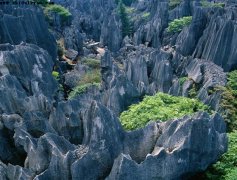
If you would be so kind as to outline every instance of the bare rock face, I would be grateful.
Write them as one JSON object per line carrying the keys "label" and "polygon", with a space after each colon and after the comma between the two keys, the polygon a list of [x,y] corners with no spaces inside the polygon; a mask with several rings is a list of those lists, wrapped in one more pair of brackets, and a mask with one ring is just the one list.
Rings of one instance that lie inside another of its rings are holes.
{"label": "bare rock face", "polygon": [[113,111],[116,115],[118,115],[130,105],[133,103],[138,102],[139,98],[139,93],[135,86],[129,81],[127,79],[126,75],[119,69],[117,65],[112,62],[112,58],[110,52],[106,51],[104,56],[101,61],[102,84],[102,89],[103,87],[104,92],[102,96],[102,100],[103,104]]}
{"label": "bare rock face", "polygon": [[195,51],[193,55],[194,56],[202,59],[206,59],[213,62],[219,66],[223,67],[224,71],[228,71],[236,67],[236,61],[237,55],[236,48],[236,41],[237,37],[236,32],[237,27],[235,21],[236,23],[236,7],[230,7],[226,9],[221,9],[217,10],[211,18],[209,23],[198,43]]}
{"label": "bare rock face", "polygon": [[149,3],[152,5],[151,13],[150,16],[151,16],[150,20],[146,23],[141,25],[136,31],[134,34],[133,40],[135,45],[138,45],[147,43],[150,47],[154,47],[157,48],[160,46],[161,42],[161,36],[162,32],[167,25],[168,19],[168,3],[163,1],[161,2],[153,0]]}
{"label": "bare rock face", "polygon": [[199,8],[195,8],[195,10],[194,14],[192,18],[192,22],[190,26],[186,28],[184,28],[177,38],[176,43],[176,48],[178,52],[185,56],[192,55],[193,51],[194,51],[200,37],[202,36],[204,28],[205,28],[206,24],[206,15],[203,9]]}
{"label": "bare rock face", "polygon": [[54,61],[57,55],[56,50],[56,43],[54,37],[49,33],[47,24],[46,24],[44,15],[42,9],[33,6],[28,8],[23,8],[15,6],[6,5],[6,6],[1,5],[1,11],[0,9],[1,14],[3,14],[0,18],[1,23],[0,24],[0,43],[9,43],[13,45],[21,44],[21,42],[25,42],[38,45],[40,47],[48,51]]}

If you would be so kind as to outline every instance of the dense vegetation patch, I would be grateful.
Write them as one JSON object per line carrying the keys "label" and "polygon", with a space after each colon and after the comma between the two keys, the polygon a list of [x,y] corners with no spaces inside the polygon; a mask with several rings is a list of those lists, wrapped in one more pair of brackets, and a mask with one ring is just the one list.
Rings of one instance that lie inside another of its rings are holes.
{"label": "dense vegetation patch", "polygon": [[209,110],[208,106],[205,105],[199,101],[195,99],[192,99],[184,97],[177,97],[162,93],[157,93],[156,95],[152,96],[146,96],[140,104],[131,105],[128,110],[121,113],[120,118],[122,124],[124,128],[128,130],[132,130],[138,128],[143,127],[150,121],[154,120],[154,121],[158,120],[165,121],[174,118],[179,118],[185,115],[189,115],[195,113],[193,112],[202,111],[207,111]]}
{"label": "dense vegetation patch", "polygon": [[179,78],[180,87],[181,85],[182,87],[185,82],[186,81],[190,78],[187,77],[183,77]]}
{"label": "dense vegetation patch", "polygon": [[82,63],[90,67],[91,68],[95,69],[99,69],[100,67],[100,60],[92,58],[86,58],[82,60]]}
{"label": "dense vegetation patch", "polygon": [[187,16],[179,19],[175,19],[171,22],[170,22],[168,26],[167,31],[170,32],[174,33],[182,31],[182,29],[186,26],[190,25],[190,24],[192,20],[192,16]]}
{"label": "dense vegetation patch", "polygon": [[219,3],[215,2],[217,3],[211,2],[206,1],[208,0],[202,0],[201,3],[202,6],[205,7],[217,7],[221,8],[225,7],[225,3],[217,2]]}
{"label": "dense vegetation patch", "polygon": [[227,123],[228,127],[228,139],[229,137],[228,151],[223,155],[222,156],[218,162],[213,165],[205,172],[204,176],[205,179],[216,180],[223,180],[221,179],[230,180],[235,180],[237,176],[237,155],[236,157],[237,149],[237,70],[228,73],[228,81],[226,87],[218,87],[214,90],[221,91],[222,91],[222,97],[220,105],[223,110],[221,113]]}
{"label": "dense vegetation patch", "polygon": [[218,162],[216,163],[211,167],[209,169],[206,173],[206,177],[204,178],[208,179],[223,180],[223,179],[228,180],[235,180],[237,176],[237,158],[236,154],[237,150],[237,131],[232,131],[234,132],[228,133],[228,140],[229,142],[228,147],[228,151],[224,154],[222,156]]}
{"label": "dense vegetation patch", "polygon": [[100,85],[100,83],[89,83],[85,84],[76,86],[70,93],[69,92],[68,98],[71,99],[81,94],[82,94],[87,91],[87,89],[91,87],[92,86],[94,86],[99,87]]}
{"label": "dense vegetation patch", "polygon": [[169,3],[169,9],[171,10],[178,6],[181,2],[181,0],[170,0]]}
{"label": "dense vegetation patch", "polygon": [[56,80],[58,81],[59,79],[59,72],[55,71],[54,72],[53,70],[52,75],[55,79]]}
{"label": "dense vegetation patch", "polygon": [[120,1],[118,5],[118,13],[120,17],[122,25],[122,35],[123,37],[128,36],[130,36],[132,33],[132,23],[131,23],[129,18],[128,15],[126,8],[122,1]]}
{"label": "dense vegetation patch", "polygon": [[96,69],[89,71],[82,77],[78,83],[78,84],[75,88],[74,87],[70,93],[69,92],[68,98],[71,99],[78,95],[83,93],[87,91],[86,90],[90,87],[93,86],[93,85],[98,87],[99,86],[101,81],[101,76],[100,71],[99,69]]}
{"label": "dense vegetation patch", "polygon": [[230,131],[235,130],[237,130],[237,70],[229,73],[228,74],[228,81],[226,87],[218,87],[217,90],[223,90],[221,102],[220,104],[223,109],[222,115],[227,123],[229,132]]}
{"label": "dense vegetation patch", "polygon": [[50,13],[55,13],[59,14],[59,15],[64,23],[66,21],[71,17],[72,14],[69,11],[69,10],[60,5],[54,4],[52,5],[47,5],[44,10],[46,17],[49,22],[53,21],[52,17],[51,17]]}
{"label": "dense vegetation patch", "polygon": [[148,19],[150,17],[150,13],[148,12],[146,12],[142,14],[142,18],[144,19]]}

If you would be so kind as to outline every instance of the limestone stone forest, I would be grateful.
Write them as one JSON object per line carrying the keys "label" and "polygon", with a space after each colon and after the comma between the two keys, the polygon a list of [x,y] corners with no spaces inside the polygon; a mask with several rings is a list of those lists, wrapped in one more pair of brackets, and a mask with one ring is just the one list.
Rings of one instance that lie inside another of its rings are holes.
{"label": "limestone stone forest", "polygon": [[48,2],[47,0],[1,0],[0,5],[0,180],[237,180],[237,0],[56,0]]}

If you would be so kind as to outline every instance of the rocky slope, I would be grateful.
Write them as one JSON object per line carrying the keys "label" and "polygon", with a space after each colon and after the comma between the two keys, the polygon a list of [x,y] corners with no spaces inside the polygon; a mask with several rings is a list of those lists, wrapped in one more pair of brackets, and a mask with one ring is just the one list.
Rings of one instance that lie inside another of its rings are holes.
{"label": "rocky slope", "polygon": [[[132,104],[139,102],[145,94],[152,95],[159,91],[178,96],[190,96],[190,90],[195,90],[195,96],[218,112],[221,91],[210,92],[213,88],[225,85],[227,80],[225,73],[236,68],[237,60],[236,26],[237,14],[236,1],[226,1],[225,8],[213,7],[203,7],[199,1],[182,1],[175,9],[170,9],[167,1],[146,0],[131,4],[134,11],[129,15],[134,17],[134,32],[132,37],[122,37],[120,18],[116,10],[116,3],[111,0],[57,0],[56,2],[70,9],[73,18],[70,26],[61,26],[59,32],[53,32],[54,36],[50,33],[41,8],[33,6],[0,6],[1,21],[0,26],[0,113],[0,179],[63,179],[168,179],[188,179],[197,173],[205,170],[210,164],[215,162],[227,149],[226,125],[221,115],[217,112],[212,115],[202,112],[165,122],[151,122],[146,127],[130,132],[123,130],[118,118],[119,114]],[[72,67],[68,65],[57,56],[56,39],[64,38],[65,49],[75,49],[81,56],[90,57],[95,57],[100,60],[101,82],[101,88],[91,87],[85,92],[72,99],[67,99],[67,88],[71,89],[77,84],[66,82],[72,79],[81,78],[82,72],[86,72],[89,67],[81,62]],[[191,24],[178,33],[171,33],[166,30],[169,22],[184,16],[193,16]],[[56,66],[60,73],[60,81],[56,80],[52,73]],[[95,48],[105,49],[101,56],[95,54]],[[147,19],[138,18],[145,13],[150,13]],[[92,39],[101,43],[94,45],[88,44]],[[63,84],[64,93],[61,89],[59,82]]]}

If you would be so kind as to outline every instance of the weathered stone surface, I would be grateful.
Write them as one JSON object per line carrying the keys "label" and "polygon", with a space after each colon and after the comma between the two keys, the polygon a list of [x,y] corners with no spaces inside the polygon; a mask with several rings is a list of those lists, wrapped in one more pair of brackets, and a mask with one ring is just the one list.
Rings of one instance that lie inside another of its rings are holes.
{"label": "weathered stone surface", "polygon": [[228,71],[237,67],[236,62],[237,54],[236,50],[237,28],[235,21],[236,21],[236,8],[229,8],[225,10],[221,9],[217,10],[211,18],[209,23],[198,43],[195,51],[193,55],[195,57],[211,61],[220,66],[226,71]]}
{"label": "weathered stone surface", "polygon": [[200,37],[202,36],[204,28],[205,28],[206,24],[206,15],[204,11],[200,8],[195,8],[195,10],[194,14],[192,18],[192,22],[190,26],[186,28],[184,28],[177,38],[176,43],[176,48],[178,52],[185,56],[192,55],[192,54],[196,47],[196,45]]}
{"label": "weathered stone surface", "polygon": [[121,46],[122,40],[122,33],[119,26],[119,23],[115,16],[111,16],[113,17],[108,17],[108,19],[105,19],[105,20],[102,25],[100,41],[104,46],[108,46],[108,49],[112,51],[113,52],[115,52],[119,50]]}
{"label": "weathered stone surface", "polygon": [[49,33],[47,24],[46,24],[44,15],[43,14],[42,9],[34,6],[29,6],[29,8],[23,8],[15,6],[6,5],[6,6],[1,5],[1,13],[3,13],[0,19],[0,33],[1,37],[0,39],[0,43],[8,43],[16,45],[21,43],[22,41],[25,42],[35,44],[44,49],[48,51],[54,61],[56,58],[56,43],[53,36]]}
{"label": "weathered stone surface", "polygon": [[117,66],[117,65],[112,62],[111,54],[107,51],[106,51],[104,56],[101,60],[102,85],[104,92],[102,96],[102,102],[117,115],[127,108],[130,105],[138,101],[139,95],[138,91],[130,81],[127,81],[127,77],[126,76]]}
{"label": "weathered stone surface", "polygon": [[77,51],[81,56],[84,53],[83,48],[83,37],[82,35],[76,27],[72,26],[64,28],[63,34],[65,47],[67,49],[73,49]]}
{"label": "weathered stone surface", "polygon": [[[219,143],[228,142],[225,133],[225,125],[218,114],[211,117],[205,113],[199,113],[192,117],[185,117],[179,120],[175,120],[164,123],[158,123],[160,130],[160,135],[159,135],[154,148],[151,153],[146,156],[145,160],[138,164],[137,162],[128,155],[122,154],[114,161],[113,167],[111,172],[107,179],[181,179],[186,178],[196,172],[198,172],[206,169],[209,163],[214,162],[222,153],[226,151],[227,146],[219,146]],[[212,137],[217,140],[218,141],[213,141]],[[202,143],[199,143],[200,139]]]}
{"label": "weathered stone surface", "polygon": [[65,51],[65,56],[69,59],[73,61],[76,60],[77,56],[78,56],[78,52],[77,51],[72,49],[69,49]]}
{"label": "weathered stone surface", "polygon": [[197,97],[206,104],[210,105],[213,109],[218,110],[219,106],[220,97],[221,93],[217,91],[212,93],[209,93],[210,90],[212,90],[217,87],[221,86],[225,86],[227,82],[227,78],[225,73],[224,73],[222,68],[214,64],[214,63],[198,59],[194,59],[186,68],[186,69],[189,79],[192,79],[200,88],[197,93]]}
{"label": "weathered stone surface", "polygon": [[153,1],[150,2],[152,6],[151,12],[151,18],[146,24],[142,24],[136,31],[134,34],[133,40],[135,45],[144,44],[146,43],[147,44],[151,47],[155,47],[156,48],[160,46],[161,42],[160,38],[162,33],[162,32],[167,25],[168,19],[168,3],[166,2],[161,2],[153,0]]}
{"label": "weathered stone surface", "polygon": [[[0,44],[0,179],[35,179],[39,180],[48,179],[150,179],[183,179],[206,169],[208,165],[215,162],[220,155],[226,151],[227,141],[224,122],[221,116],[217,114],[212,116],[201,112],[194,115],[172,120],[165,122],[151,122],[146,127],[133,131],[126,132],[122,128],[118,118],[119,114],[130,105],[138,102],[145,94],[153,94],[159,91],[168,92],[175,95],[188,96],[190,88],[197,84],[197,97],[217,110],[220,97],[220,92],[210,94],[209,90],[219,85],[226,85],[226,75],[220,65],[226,70],[234,68],[236,64],[234,51],[236,14],[232,5],[230,9],[208,8],[197,7],[198,3],[185,1],[171,12],[168,12],[168,1],[140,1],[131,5],[136,9],[134,14],[150,13],[148,18],[144,20],[135,20],[134,25],[135,34],[131,39],[127,37],[123,40],[121,36],[121,25],[114,1],[106,0],[74,0],[66,1],[57,1],[68,8],[73,15],[72,26],[65,28],[63,33],[66,49],[76,49],[82,55],[83,42],[100,42],[107,47],[101,61],[101,71],[102,81],[101,88],[91,87],[84,93],[72,100],[64,99],[59,91],[59,85],[52,76],[54,65],[55,40],[49,34],[41,12],[38,8],[30,8],[25,11],[20,8],[13,9],[4,7],[1,11],[0,43],[7,42],[20,45]],[[168,20],[181,17],[187,15],[193,15],[193,21],[190,26],[179,33],[170,37],[174,46],[161,47],[166,35],[164,31],[168,24]],[[64,86],[74,88],[81,77],[89,68],[78,63],[73,70],[62,65],[65,82]],[[215,52],[229,43],[229,56],[226,47],[220,61],[216,59]],[[95,53],[91,50],[84,48],[89,57],[96,57]],[[182,76],[188,78],[182,85],[180,80]],[[223,60],[224,55],[229,58],[227,62]],[[45,37],[39,34],[46,31]],[[21,43],[22,40],[33,44]],[[224,30],[229,33],[227,39]],[[204,59],[196,59],[192,57],[201,57]]]}

